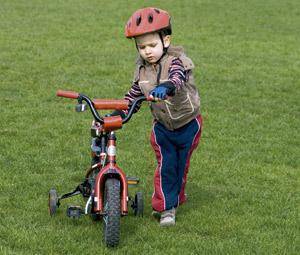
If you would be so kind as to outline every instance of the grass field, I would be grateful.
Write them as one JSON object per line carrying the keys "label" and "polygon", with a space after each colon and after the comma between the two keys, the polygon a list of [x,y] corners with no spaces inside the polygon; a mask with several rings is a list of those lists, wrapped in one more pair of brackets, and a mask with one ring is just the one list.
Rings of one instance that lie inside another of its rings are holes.
{"label": "grass field", "polygon": [[[300,2],[296,0],[242,0],[146,1],[20,0],[0,1],[0,135],[0,254],[234,254],[299,254],[300,246],[299,198],[300,144]],[[89,132],[91,117],[89,113],[75,114],[73,101],[55,98],[55,91],[60,88],[78,91],[97,98],[121,98],[130,86],[136,55],[135,45],[123,36],[123,26],[134,10],[146,6],[156,6],[168,10],[173,17],[173,45],[183,45],[196,66],[194,73],[201,93],[202,111],[204,118],[203,136],[198,151],[193,155],[187,189],[190,201],[178,210],[176,227],[164,230],[150,217],[153,172],[155,168],[154,154],[149,143],[151,120],[150,111],[145,105],[118,134],[118,164],[130,175],[138,175],[141,179],[140,189],[145,192],[145,218],[126,217],[121,220],[121,242],[118,248],[111,250],[105,248],[102,242],[102,222],[93,223],[88,217],[73,221],[65,216],[66,205],[83,201],[77,197],[63,204],[56,217],[50,219],[47,209],[48,190],[54,186],[61,193],[71,190],[80,182],[89,163]]]}

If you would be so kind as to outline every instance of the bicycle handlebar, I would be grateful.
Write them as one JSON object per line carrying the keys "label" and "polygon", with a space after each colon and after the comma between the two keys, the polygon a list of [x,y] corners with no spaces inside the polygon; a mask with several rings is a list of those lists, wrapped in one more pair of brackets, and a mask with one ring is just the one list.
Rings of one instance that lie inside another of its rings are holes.
{"label": "bicycle handlebar", "polygon": [[129,101],[124,99],[94,99],[93,102],[95,109],[104,110],[128,110],[129,106]]}
{"label": "bicycle handlebar", "polygon": [[60,97],[64,97],[68,98],[77,99],[79,97],[79,93],[71,91],[58,90],[56,94],[56,95]]}
{"label": "bicycle handlebar", "polygon": [[[113,104],[117,104],[116,105],[113,109],[122,110],[128,109],[129,102],[126,100],[97,100],[97,99],[93,101],[87,96],[73,91],[70,91],[58,90],[56,94],[57,96],[62,97],[74,99],[77,99],[80,104],[84,101],[86,102],[90,109],[96,121],[100,123],[100,124],[104,124],[104,119],[99,114],[96,109],[97,109],[97,104],[99,109],[111,109]],[[129,121],[133,114],[135,108],[138,103],[145,101],[150,101],[152,100],[144,96],[142,96],[135,99],[130,106],[128,113],[124,119],[122,119],[122,124],[124,124]]]}

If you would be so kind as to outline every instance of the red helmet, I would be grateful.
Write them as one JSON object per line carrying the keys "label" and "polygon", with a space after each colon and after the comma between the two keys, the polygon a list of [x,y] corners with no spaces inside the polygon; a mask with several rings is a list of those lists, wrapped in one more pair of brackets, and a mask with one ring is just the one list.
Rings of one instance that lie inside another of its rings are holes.
{"label": "red helmet", "polygon": [[165,11],[157,8],[147,7],[149,8],[140,9],[135,12],[130,18],[127,23],[125,27],[125,37],[130,38],[134,37],[148,33],[164,30],[166,30],[167,34],[171,34],[171,30],[170,15]]}

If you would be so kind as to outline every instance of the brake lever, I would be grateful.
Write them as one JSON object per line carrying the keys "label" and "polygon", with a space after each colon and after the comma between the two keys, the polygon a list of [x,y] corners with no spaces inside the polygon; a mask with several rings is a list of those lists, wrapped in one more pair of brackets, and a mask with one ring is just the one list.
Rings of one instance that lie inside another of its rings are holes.
{"label": "brake lever", "polygon": [[171,97],[166,97],[168,98],[161,100],[163,99],[154,98],[153,96],[149,96],[148,98],[147,96],[147,101],[154,102],[163,102],[169,105],[173,105],[168,99]]}
{"label": "brake lever", "polygon": [[75,107],[76,112],[83,112],[87,110],[87,105],[85,104],[80,103],[82,104],[77,104]]}
{"label": "brake lever", "polygon": [[163,100],[166,104],[171,105],[173,105],[171,102],[166,99],[164,100]]}

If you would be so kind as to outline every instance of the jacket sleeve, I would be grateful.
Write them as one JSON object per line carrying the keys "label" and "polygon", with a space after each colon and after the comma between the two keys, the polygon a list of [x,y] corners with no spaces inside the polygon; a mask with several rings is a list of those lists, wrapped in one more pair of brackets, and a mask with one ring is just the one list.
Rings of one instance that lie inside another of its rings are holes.
{"label": "jacket sleeve", "polygon": [[[124,99],[128,100],[129,102],[129,109],[131,106],[133,101],[137,98],[141,96],[143,96],[143,94],[137,82],[133,82],[133,83],[129,91],[125,94]],[[112,112],[111,115],[112,116],[120,115],[123,119],[124,118],[127,116],[128,112],[128,110],[116,110]],[[134,113],[135,113],[140,109],[141,105],[142,104],[137,104],[135,108]]]}
{"label": "jacket sleeve", "polygon": [[[133,84],[130,90],[125,94],[124,99],[128,100],[129,102],[129,106],[131,106],[132,102],[137,98],[144,95],[140,88],[139,84],[137,83],[139,82],[133,82]],[[140,108],[140,104],[139,103],[136,107],[134,112],[137,112],[139,109]]]}
{"label": "jacket sleeve", "polygon": [[186,81],[186,71],[180,58],[174,58],[172,61],[168,70],[168,81],[172,83],[175,87],[177,91],[181,89],[184,85]]}

